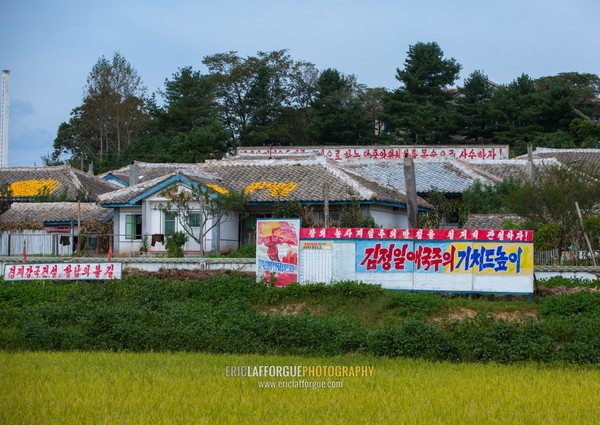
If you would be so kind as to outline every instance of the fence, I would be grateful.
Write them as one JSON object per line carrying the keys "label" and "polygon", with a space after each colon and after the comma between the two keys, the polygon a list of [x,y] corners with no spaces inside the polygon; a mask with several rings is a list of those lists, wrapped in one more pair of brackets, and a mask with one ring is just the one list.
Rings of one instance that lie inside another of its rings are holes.
{"label": "fence", "polygon": [[95,256],[107,253],[112,235],[92,234],[49,233],[43,230],[26,230],[22,231],[0,232],[0,256],[13,256],[22,255],[25,248],[27,255],[58,256],[70,256],[76,253],[78,249],[82,255],[89,256]]}

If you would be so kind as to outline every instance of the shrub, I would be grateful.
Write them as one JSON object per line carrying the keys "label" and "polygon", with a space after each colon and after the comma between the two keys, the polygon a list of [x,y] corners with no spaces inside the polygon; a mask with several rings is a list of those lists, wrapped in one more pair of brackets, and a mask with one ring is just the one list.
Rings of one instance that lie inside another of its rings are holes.
{"label": "shrub", "polygon": [[179,231],[167,236],[166,246],[167,250],[167,257],[172,258],[180,258],[184,257],[183,247],[188,240],[188,237],[183,232]]}
{"label": "shrub", "polygon": [[393,309],[401,316],[415,316],[425,317],[441,307],[443,303],[442,299],[438,294],[423,293],[397,292],[388,300],[387,307]]}
{"label": "shrub", "polygon": [[450,336],[432,325],[416,320],[410,320],[399,326],[390,324],[383,325],[371,332],[366,343],[366,351],[377,356],[421,358],[432,360],[455,360],[459,358],[457,346],[452,342]]}
{"label": "shrub", "polygon": [[540,280],[537,284],[543,285],[549,288],[554,288],[559,286],[563,286],[571,288],[580,287],[598,287],[598,279],[595,280],[585,279],[574,277],[569,278],[561,276],[555,276],[548,279]]}
{"label": "shrub", "polygon": [[576,293],[550,297],[544,297],[541,301],[538,313],[540,317],[563,316],[573,316],[583,314],[592,314],[600,316],[600,293],[581,291]]}

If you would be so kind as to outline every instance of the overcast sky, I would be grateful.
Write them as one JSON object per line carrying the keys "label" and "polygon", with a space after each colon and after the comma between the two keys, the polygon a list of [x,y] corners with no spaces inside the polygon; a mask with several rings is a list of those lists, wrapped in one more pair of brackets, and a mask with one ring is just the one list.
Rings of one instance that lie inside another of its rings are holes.
{"label": "overcast sky", "polygon": [[40,156],[50,152],[59,124],[69,120],[70,111],[81,103],[87,76],[100,57],[110,59],[117,50],[138,72],[149,92],[154,92],[181,67],[187,66],[205,72],[201,62],[204,56],[234,50],[244,57],[260,52],[287,49],[293,59],[311,61],[318,69],[335,68],[345,74],[355,74],[359,82],[371,87],[397,88],[396,69],[403,66],[408,48],[418,42],[438,42],[446,58],[454,57],[462,66],[460,84],[472,71],[481,70],[495,83],[508,84],[523,73],[535,78],[571,71],[600,74],[600,0],[435,0],[405,1],[251,0],[247,1],[179,0],[160,1],[154,0],[0,0],[0,68],[10,70],[9,166],[42,165]]}

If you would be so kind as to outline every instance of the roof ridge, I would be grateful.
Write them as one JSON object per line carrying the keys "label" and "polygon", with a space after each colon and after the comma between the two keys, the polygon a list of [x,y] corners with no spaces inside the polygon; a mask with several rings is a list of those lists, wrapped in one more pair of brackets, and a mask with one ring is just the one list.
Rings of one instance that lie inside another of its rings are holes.
{"label": "roof ridge", "polygon": [[134,192],[146,189],[147,187],[151,187],[160,182],[168,179],[172,177],[178,173],[172,172],[149,180],[147,180],[139,183],[135,185],[129,186],[99,195],[97,197],[97,202],[101,203],[104,199],[113,197],[121,195],[125,193]]}
{"label": "roof ridge", "polygon": [[337,164],[332,162],[328,162],[324,161],[321,165],[333,175],[343,181],[349,186],[358,192],[360,196],[366,199],[370,199],[377,194],[371,190],[365,187],[361,184],[355,180],[344,170]]}
{"label": "roof ridge", "polygon": [[68,165],[67,166],[67,170],[69,174],[73,177],[73,183],[75,184],[76,190],[80,190],[85,189],[79,179],[76,172],[75,173],[74,168]]}
{"label": "roof ridge", "polygon": [[[457,162],[465,168],[461,168],[461,170],[467,173],[471,178],[482,180],[482,178],[489,183],[495,184],[500,182],[503,180],[501,177],[494,175],[494,174],[483,169],[476,164],[456,159]],[[485,165],[485,162],[480,163]]]}

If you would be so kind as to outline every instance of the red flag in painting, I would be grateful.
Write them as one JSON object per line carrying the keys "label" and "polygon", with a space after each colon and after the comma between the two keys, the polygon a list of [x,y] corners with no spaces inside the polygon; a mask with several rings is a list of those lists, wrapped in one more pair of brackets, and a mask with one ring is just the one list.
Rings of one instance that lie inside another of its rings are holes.
{"label": "red flag in painting", "polygon": [[27,262],[26,244],[26,243],[24,240],[23,247],[23,261],[24,263]]}
{"label": "red flag in painting", "polygon": [[107,261],[110,262],[113,254],[112,247],[113,246],[109,246]]}

